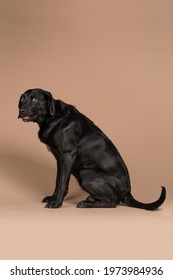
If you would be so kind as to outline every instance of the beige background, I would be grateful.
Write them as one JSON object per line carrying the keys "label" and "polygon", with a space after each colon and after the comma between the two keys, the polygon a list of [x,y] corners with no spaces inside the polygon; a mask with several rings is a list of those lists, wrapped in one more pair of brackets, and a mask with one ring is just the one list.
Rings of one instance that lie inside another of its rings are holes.
{"label": "beige background", "polygon": [[[172,173],[173,163],[173,55],[173,1],[169,0],[39,0],[0,0],[0,54],[1,58],[0,69],[0,190],[0,259],[173,259],[173,177]],[[18,100],[22,92],[32,87],[40,87],[52,92],[55,98],[61,99],[76,106],[81,111],[88,116],[108,135],[118,148],[128,166],[132,184],[132,192],[136,198],[144,202],[150,202],[157,199],[161,192],[160,185],[167,186],[167,199],[159,211],[151,212],[119,206],[115,209],[75,209],[76,203],[86,196],[72,177],[70,184],[70,192],[61,209],[51,210],[45,208],[40,199],[53,192],[56,170],[55,161],[44,145],[40,143],[37,137],[38,128],[36,124],[27,124],[18,119]]]}

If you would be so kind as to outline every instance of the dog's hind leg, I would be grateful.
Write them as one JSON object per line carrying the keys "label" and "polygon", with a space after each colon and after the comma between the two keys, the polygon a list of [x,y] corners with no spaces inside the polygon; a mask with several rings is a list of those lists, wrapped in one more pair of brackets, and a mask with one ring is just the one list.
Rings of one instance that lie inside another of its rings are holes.
{"label": "dog's hind leg", "polygon": [[83,189],[91,195],[85,199],[87,200],[82,201],[77,204],[77,208],[115,208],[117,204],[117,197],[113,187],[102,175],[103,174],[99,174],[94,170],[90,170],[86,169],[88,170],[83,170],[81,173],[80,184]]}

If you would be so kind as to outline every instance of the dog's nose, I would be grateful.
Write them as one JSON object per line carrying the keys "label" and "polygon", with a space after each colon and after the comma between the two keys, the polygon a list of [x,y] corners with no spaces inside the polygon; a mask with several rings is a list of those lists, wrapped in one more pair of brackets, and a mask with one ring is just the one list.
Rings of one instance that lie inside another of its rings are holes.
{"label": "dog's nose", "polygon": [[25,115],[26,114],[26,110],[24,109],[19,109],[19,112],[18,119]]}
{"label": "dog's nose", "polygon": [[25,109],[21,109],[18,111],[22,114],[25,114],[26,110]]}

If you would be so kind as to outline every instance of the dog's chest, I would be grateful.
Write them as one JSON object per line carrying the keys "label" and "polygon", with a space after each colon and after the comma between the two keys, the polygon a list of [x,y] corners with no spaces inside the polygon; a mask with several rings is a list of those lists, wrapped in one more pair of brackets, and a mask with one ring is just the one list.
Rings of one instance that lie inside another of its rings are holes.
{"label": "dog's chest", "polygon": [[53,137],[52,138],[51,133],[47,133],[46,131],[42,132],[40,131],[38,134],[40,141],[46,145],[48,151],[52,153],[52,154],[56,154],[58,151],[58,150],[57,148],[55,152],[55,150],[54,146],[53,142],[54,144]]}
{"label": "dog's chest", "polygon": [[46,143],[44,144],[48,145],[50,133],[50,131],[46,130],[42,130],[40,129],[39,133],[38,131],[38,136],[41,142]]}

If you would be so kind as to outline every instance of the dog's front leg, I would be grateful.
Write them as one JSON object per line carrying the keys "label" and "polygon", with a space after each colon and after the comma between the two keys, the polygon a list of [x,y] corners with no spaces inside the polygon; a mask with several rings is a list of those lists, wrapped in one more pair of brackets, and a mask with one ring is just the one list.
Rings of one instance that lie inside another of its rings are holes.
{"label": "dog's front leg", "polygon": [[68,191],[69,180],[70,178],[72,166],[74,161],[74,156],[73,158],[71,154],[66,154],[58,158],[57,163],[57,171],[56,186],[54,192],[52,196],[48,196],[43,199],[44,200],[42,201],[47,203],[45,207],[48,208],[58,208],[62,205],[64,197],[65,197]]}

